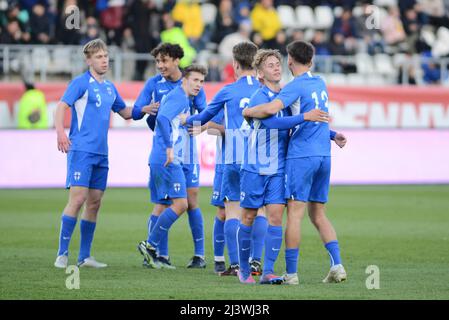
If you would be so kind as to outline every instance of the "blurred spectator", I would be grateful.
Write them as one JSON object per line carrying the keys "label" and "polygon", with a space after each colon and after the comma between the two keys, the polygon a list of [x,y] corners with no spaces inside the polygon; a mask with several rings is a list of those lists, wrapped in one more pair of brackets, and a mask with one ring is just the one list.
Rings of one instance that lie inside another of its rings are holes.
{"label": "blurred spectator", "polygon": [[331,34],[333,35],[336,33],[342,34],[344,38],[358,38],[359,36],[357,30],[357,24],[355,19],[352,15],[352,10],[347,8],[343,10],[343,12],[341,16],[334,19],[333,25],[331,29]]}
{"label": "blurred spectator", "polygon": [[36,44],[49,44],[51,39],[50,35],[51,27],[50,22],[50,18],[46,11],[46,8],[41,4],[35,4],[32,9],[32,13],[30,19],[31,41]]}
{"label": "blurred spectator", "polygon": [[291,41],[295,41],[299,40],[300,41],[304,40],[304,31],[303,31],[300,29],[293,29],[291,35]]}
{"label": "blurred spectator", "polygon": [[68,29],[66,23],[74,20],[68,17],[72,14],[69,9],[66,14],[66,9],[70,6],[78,6],[78,0],[58,0],[58,16],[56,21],[56,25],[55,32],[56,42],[64,44],[73,45],[79,45],[81,37],[80,31],[76,28],[72,28]]}
{"label": "blurred spectator", "polygon": [[[149,54],[152,48],[156,47],[160,40],[160,15],[156,7],[154,0],[133,0],[128,3],[128,7],[126,19],[126,24],[131,29],[134,40],[134,50],[138,53],[144,53]],[[144,80],[145,71],[148,65],[148,60],[137,60],[135,66],[133,80],[138,81]]]}
{"label": "blurred spectator", "polygon": [[21,30],[20,25],[18,20],[10,20],[7,24],[5,29],[0,35],[0,43],[5,44],[25,44],[29,43],[30,39],[30,34]]}
{"label": "blurred spectator", "polygon": [[238,2],[234,9],[234,15],[233,13],[234,22],[239,25],[242,21],[245,21],[250,20],[250,16],[251,8],[249,1],[247,1],[243,0]]}
{"label": "blurred spectator", "polygon": [[218,53],[220,54],[224,61],[231,61],[233,56],[232,54],[232,50],[235,45],[243,41],[249,41],[251,32],[251,25],[249,21],[244,21],[240,23],[238,32],[231,33],[224,38],[219,45],[218,49]]}
{"label": "blurred spectator", "polygon": [[384,44],[382,36],[377,28],[373,28],[368,22],[369,22],[374,12],[377,8],[369,3],[365,3],[362,7],[362,15],[356,18],[356,27],[358,31],[358,36],[362,39],[359,43],[359,52],[367,53],[373,55],[384,52]]}
{"label": "blurred spectator", "polygon": [[211,56],[208,61],[208,73],[206,77],[206,81],[211,82],[221,82],[222,80],[221,76],[220,65],[219,66],[220,59],[216,56]]}
{"label": "blurred spectator", "polygon": [[331,54],[329,49],[327,43],[324,32],[320,30],[317,30],[314,34],[313,38],[311,42],[312,44],[315,48],[315,57],[314,61],[315,69],[316,72],[325,72],[326,63],[325,58]]}
{"label": "blurred spectator", "polygon": [[433,25],[436,27],[444,26],[449,28],[449,12],[445,10],[445,3],[441,0],[417,0],[419,6],[423,12],[427,15],[429,24]]}
{"label": "blurred spectator", "polygon": [[272,47],[275,42],[275,37],[279,30],[281,30],[282,26],[280,19],[276,10],[273,5],[273,0],[260,0],[255,6],[251,12],[251,20],[253,25],[253,29],[261,34],[263,40],[266,47]]}
{"label": "blurred spectator", "polygon": [[48,128],[48,121],[47,106],[44,93],[40,90],[35,88],[33,84],[25,82],[25,86],[26,90],[19,102],[18,113],[18,129],[44,129]]}
{"label": "blurred spectator", "polygon": [[180,27],[176,26],[174,21],[169,13],[165,13],[162,18],[164,24],[165,30],[161,32],[161,41],[169,43],[178,44],[183,48],[184,52],[184,56],[180,62],[180,67],[184,68],[190,65],[196,56],[196,52],[194,48],[190,44],[186,36],[183,31]]}
{"label": "blurred spectator", "polygon": [[397,46],[402,43],[406,40],[406,35],[402,23],[400,19],[400,13],[398,7],[392,5],[389,9],[388,16],[384,19],[382,25],[381,23],[381,28],[385,42],[391,46]]}
{"label": "blurred spectator", "polygon": [[[354,53],[346,48],[343,34],[339,33],[335,33],[330,43],[329,48],[332,55],[345,56],[350,55]],[[340,58],[339,61],[334,61],[333,66],[333,72],[338,73],[345,73],[356,72],[355,65],[347,59],[343,58]]]}
{"label": "blurred spectator", "polygon": [[283,56],[287,56],[287,51],[286,47],[288,43],[287,42],[287,36],[285,30],[281,29],[276,35],[274,43],[271,48],[274,49],[278,50],[281,54]]}
{"label": "blurred spectator", "polygon": [[403,61],[399,64],[398,69],[398,77],[397,82],[400,84],[416,85],[417,84],[416,77],[416,70],[414,66],[413,61],[412,54],[408,51],[405,56]]}
{"label": "blurred spectator", "polygon": [[419,21],[417,12],[412,8],[406,10],[402,20],[403,22],[404,30],[407,35],[406,41],[408,45],[408,48],[411,53],[415,53],[416,51],[416,43],[419,37],[421,26]]}
{"label": "blurred spectator", "polygon": [[31,14],[33,10],[33,7],[37,4],[41,4],[46,10],[49,6],[49,1],[47,0],[19,0],[20,6],[22,9],[26,10]]}
{"label": "blurred spectator", "polygon": [[[100,16],[99,20],[101,25],[104,29],[106,34],[107,44],[116,44],[117,46],[121,46],[123,31],[124,12],[125,0],[101,0],[102,1],[107,1],[106,8],[100,11]],[[97,0],[97,9],[99,4]]]}
{"label": "blurred spectator", "polygon": [[83,36],[80,43],[82,46],[92,40],[96,39],[100,37],[100,31],[98,23],[95,17],[88,17],[86,20],[86,32]]}
{"label": "blurred spectator", "polygon": [[198,0],[179,0],[173,9],[172,14],[173,19],[177,22],[182,23],[182,28],[185,34],[194,48],[199,51],[204,48],[205,44],[201,42],[201,37],[203,33],[204,29],[204,22],[202,16],[201,10],[201,6],[198,4]]}
{"label": "blurred spectator", "polygon": [[264,44],[263,39],[260,33],[258,32],[252,32],[251,36],[250,38],[252,42],[258,46],[258,48],[263,48]]}
{"label": "blurred spectator", "polygon": [[441,70],[439,64],[435,63],[435,62],[432,58],[432,56],[431,52],[427,51],[428,52],[423,52],[421,55],[424,59],[421,66],[423,71],[423,81],[427,84],[440,84],[441,82]]}
{"label": "blurred spectator", "polygon": [[225,36],[234,32],[237,30],[237,26],[234,21],[232,17],[232,13],[233,5],[231,0],[221,0],[219,5],[216,19],[215,24],[215,31],[212,37],[211,41],[212,41],[218,44],[223,40]]}

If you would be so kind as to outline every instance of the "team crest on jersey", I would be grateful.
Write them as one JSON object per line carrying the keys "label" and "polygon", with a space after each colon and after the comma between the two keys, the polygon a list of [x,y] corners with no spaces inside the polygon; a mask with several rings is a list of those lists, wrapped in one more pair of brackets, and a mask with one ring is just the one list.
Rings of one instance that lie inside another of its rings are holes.
{"label": "team crest on jersey", "polygon": [[175,191],[178,192],[180,191],[181,184],[179,183],[174,183],[174,185],[173,186]]}
{"label": "team crest on jersey", "polygon": [[245,192],[241,192],[240,196],[240,200],[243,201],[244,200],[246,195]]}
{"label": "team crest on jersey", "polygon": [[212,197],[214,200],[217,200],[219,196],[219,192],[218,191],[214,191]]}
{"label": "team crest on jersey", "polygon": [[107,86],[107,90],[109,95],[112,95],[112,91],[111,87]]}
{"label": "team crest on jersey", "polygon": [[78,181],[79,180],[81,176],[81,172],[74,172],[74,177],[75,181]]}

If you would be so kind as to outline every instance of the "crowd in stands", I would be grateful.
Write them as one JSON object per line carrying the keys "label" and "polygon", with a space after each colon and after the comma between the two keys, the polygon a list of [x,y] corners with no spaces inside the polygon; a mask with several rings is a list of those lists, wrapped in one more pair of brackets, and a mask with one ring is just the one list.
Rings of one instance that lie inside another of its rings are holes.
{"label": "crowd in stands", "polygon": [[[292,40],[304,39],[313,43],[319,56],[346,56],[358,54],[374,55],[379,54],[393,55],[398,53],[440,58],[449,56],[449,0],[333,0],[241,0],[218,0],[208,1],[185,0],[0,0],[0,44],[64,44],[81,45],[94,38],[101,37],[111,44],[140,53],[149,53],[160,41],[181,43],[186,54],[180,66],[188,65],[205,51],[213,54],[206,57],[210,70],[207,81],[225,81],[232,78],[232,68],[225,63],[230,61],[233,46],[243,40],[250,40],[263,48],[275,48],[286,56],[286,44]],[[425,73],[424,80],[428,83],[439,83],[441,68],[435,62],[425,62],[422,66]],[[349,73],[357,71],[356,63],[349,61],[332,64],[332,73]],[[137,61],[133,80],[143,80],[148,61]],[[79,10],[79,27],[67,28],[67,23],[77,24],[73,9],[75,5]],[[319,71],[325,67],[317,61],[315,68]],[[306,23],[310,17],[313,21]],[[414,81],[410,76],[410,84]]]}

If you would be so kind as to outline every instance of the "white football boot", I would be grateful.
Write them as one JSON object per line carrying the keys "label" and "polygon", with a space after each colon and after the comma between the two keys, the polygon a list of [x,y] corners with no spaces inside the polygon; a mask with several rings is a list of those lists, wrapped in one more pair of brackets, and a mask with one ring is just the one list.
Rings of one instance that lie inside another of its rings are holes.
{"label": "white football boot", "polygon": [[331,267],[329,272],[327,276],[323,279],[322,283],[338,283],[346,280],[347,279],[347,275],[345,270],[342,264],[338,264]]}
{"label": "white football boot", "polygon": [[68,264],[68,256],[64,255],[60,255],[59,257],[58,255],[54,264],[55,267],[57,268],[66,269]]}
{"label": "white football boot", "polygon": [[299,281],[297,273],[289,274],[286,273],[282,276],[283,280],[283,284],[290,285],[298,285],[299,283]]}
{"label": "white football boot", "polygon": [[107,264],[96,261],[94,257],[90,257],[86,258],[81,262],[78,263],[78,267],[84,267],[99,268],[103,268],[107,267]]}

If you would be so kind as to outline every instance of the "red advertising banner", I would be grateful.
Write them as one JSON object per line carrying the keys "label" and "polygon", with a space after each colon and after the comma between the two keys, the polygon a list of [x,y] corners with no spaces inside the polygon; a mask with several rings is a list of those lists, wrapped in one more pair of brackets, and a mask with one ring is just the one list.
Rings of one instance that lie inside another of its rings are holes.
{"label": "red advertising banner", "polygon": [[[449,128],[449,89],[444,87],[404,87],[400,86],[382,87],[335,87],[329,86],[330,112],[332,119],[332,128],[355,128],[359,129],[380,128],[388,129],[411,128],[425,128],[430,129]],[[0,84],[0,128],[14,128],[17,104],[24,91],[23,85],[19,83],[11,84]],[[46,83],[35,85],[44,92],[48,103],[50,124],[52,127],[53,112],[68,83]],[[119,92],[129,105],[133,103],[143,87],[143,82],[116,83]],[[146,125],[141,120],[139,124],[129,121],[123,121],[114,116],[111,121],[111,127],[142,127]],[[207,83],[205,87],[207,98],[209,101],[224,84],[220,83]],[[66,116],[66,127],[70,124],[70,114]]]}

